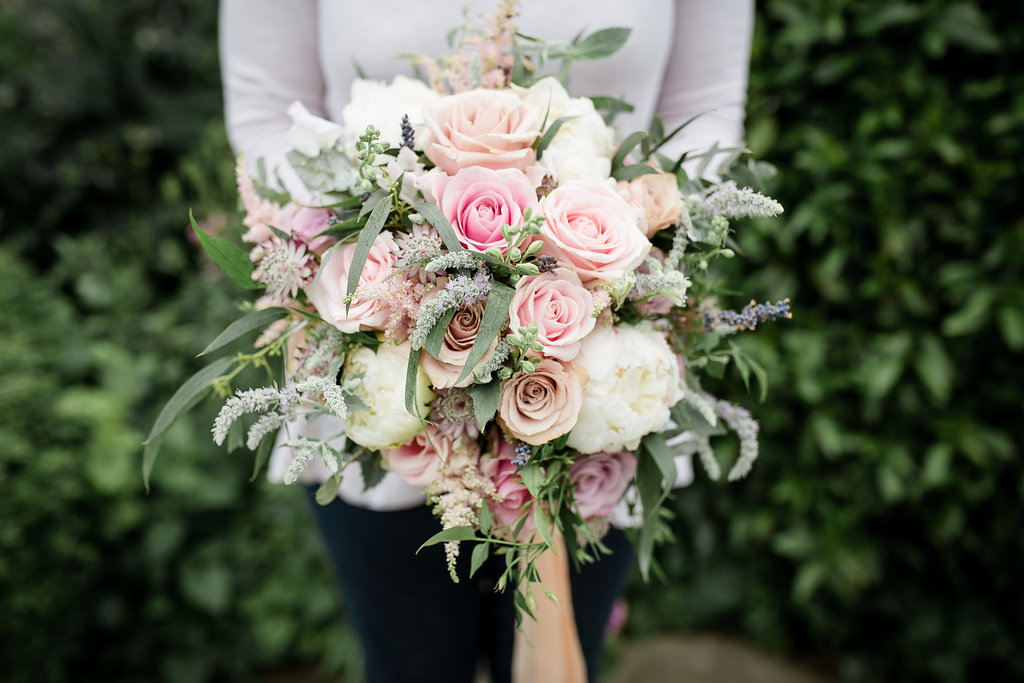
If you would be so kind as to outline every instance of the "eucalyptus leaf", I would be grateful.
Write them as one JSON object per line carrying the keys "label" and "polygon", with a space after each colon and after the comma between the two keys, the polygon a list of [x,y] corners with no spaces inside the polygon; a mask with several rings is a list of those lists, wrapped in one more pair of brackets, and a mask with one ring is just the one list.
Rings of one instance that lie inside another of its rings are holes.
{"label": "eucalyptus leaf", "polygon": [[389,195],[379,201],[373,209],[367,222],[361,233],[355,249],[349,269],[346,294],[352,294],[356,291],[362,271],[369,253],[377,237],[383,228],[392,208],[392,199]]}
{"label": "eucalyptus leaf", "polygon": [[506,327],[509,316],[509,311],[514,289],[498,281],[493,281],[475,340],[468,354],[463,368],[455,383],[459,383],[472,372],[491,344]]}
{"label": "eucalyptus leaf", "polygon": [[643,131],[636,131],[627,136],[619,146],[615,154],[612,159],[611,166],[613,174],[624,165],[626,158],[633,149],[643,141],[648,138],[648,133]]}
{"label": "eucalyptus leaf", "polygon": [[331,503],[337,496],[341,483],[342,473],[338,472],[327,479],[320,485],[315,493],[315,500],[320,506],[325,506]]}
{"label": "eucalyptus leaf", "polygon": [[444,542],[455,541],[465,541],[477,539],[476,530],[470,526],[459,526],[443,530],[433,535],[416,550],[417,554],[424,548]]}
{"label": "eucalyptus leaf", "polygon": [[580,116],[577,115],[571,115],[557,118],[539,139],[536,146],[536,159],[539,161],[545,151],[559,131],[563,124]]}
{"label": "eucalyptus leaf", "polygon": [[655,168],[646,164],[635,164],[627,166],[621,167],[611,174],[613,178],[620,181],[629,181],[644,175],[653,174],[657,174],[660,172]]}
{"label": "eucalyptus leaf", "polygon": [[594,60],[607,57],[618,51],[627,41],[631,33],[632,29],[625,27],[611,27],[596,31],[585,38],[575,46],[573,57],[578,60]]}
{"label": "eucalyptus leaf", "polygon": [[251,331],[264,328],[287,315],[288,309],[281,307],[273,307],[253,312],[233,322],[218,335],[198,356],[202,356],[221,348]]}
{"label": "eucalyptus leaf", "polygon": [[438,358],[441,348],[449,326],[458,309],[452,308],[444,312],[435,323],[428,333],[424,343],[424,350],[434,358]]}
{"label": "eucalyptus leaf", "polygon": [[482,431],[495,414],[500,400],[501,380],[496,379],[485,384],[471,384],[467,389],[474,402],[474,415],[478,426]]}
{"label": "eucalyptus leaf", "polygon": [[211,236],[201,229],[196,222],[190,209],[189,218],[193,229],[203,250],[219,265],[223,268],[231,280],[240,286],[247,289],[261,289],[263,286],[253,281],[251,277],[254,267],[250,258],[240,247],[225,239]]}
{"label": "eucalyptus leaf", "polygon": [[435,205],[423,203],[414,205],[414,209],[423,216],[427,223],[436,229],[445,245],[449,251],[462,251],[463,248],[446,216]]}

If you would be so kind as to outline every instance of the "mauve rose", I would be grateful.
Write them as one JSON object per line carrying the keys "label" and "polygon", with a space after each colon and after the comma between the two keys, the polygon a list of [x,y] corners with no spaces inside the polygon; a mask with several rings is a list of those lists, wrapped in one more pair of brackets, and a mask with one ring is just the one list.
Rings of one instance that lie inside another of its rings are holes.
{"label": "mauve rose", "polygon": [[620,181],[616,187],[644,210],[646,218],[646,235],[649,239],[657,232],[676,223],[680,220],[683,204],[676,177],[672,173],[660,173],[643,175],[630,181]]}
{"label": "mauve rose", "polygon": [[[515,455],[515,446],[499,436],[495,441],[492,454],[483,456],[480,460],[480,473],[494,483],[501,500],[488,499],[487,501],[498,526],[507,526],[516,522],[522,512],[522,508],[533,499],[518,475],[518,467],[511,462]],[[524,528],[533,528],[532,515],[527,518]]]}
{"label": "mauve rose", "polygon": [[525,103],[512,92],[479,89],[445,97],[424,106],[424,119],[427,129],[422,137],[424,153],[435,165],[449,175],[453,175],[462,168],[477,166],[492,169],[514,168],[523,170],[534,161],[535,155],[532,145],[539,135],[543,112],[536,106]]}
{"label": "mauve rose", "polygon": [[[354,333],[362,327],[373,329],[383,329],[391,310],[372,300],[358,299],[352,302],[347,313],[343,299],[346,295],[348,275],[356,247],[354,242],[336,247],[321,264],[319,272],[309,297],[322,318],[343,332]],[[380,233],[371,247],[359,280],[359,286],[381,284],[395,269],[398,247],[390,232],[385,230]]]}
{"label": "mauve rose", "polygon": [[417,434],[411,439],[397,448],[380,450],[382,465],[386,469],[396,473],[412,486],[425,487],[438,478],[438,467],[449,459],[452,449],[452,442],[429,423],[425,430]]}
{"label": "mauve rose", "polygon": [[[435,388],[467,387],[473,380],[472,372],[456,385],[455,381],[461,373],[471,348],[476,338],[484,308],[484,302],[478,302],[470,306],[461,308],[453,317],[446,331],[437,359],[424,352],[420,363]],[[481,362],[487,359],[497,346],[496,338],[484,353]]]}
{"label": "mauve rose", "polygon": [[521,279],[517,284],[510,308],[510,326],[514,331],[535,321],[538,327],[537,341],[544,346],[543,355],[570,362],[578,353],[581,340],[594,329],[595,319],[592,315],[595,305],[591,293],[583,286],[576,272],[560,269],[560,273],[551,272]]}
{"label": "mauve rose", "polygon": [[498,410],[499,422],[513,436],[532,445],[539,445],[562,436],[571,430],[576,424],[583,394],[579,379],[569,365],[553,358],[548,358],[536,363],[534,373],[518,372],[502,384]]}
{"label": "mauve rose", "polygon": [[508,225],[523,225],[526,208],[537,208],[536,188],[522,171],[514,169],[491,170],[486,168],[473,167],[461,170],[453,176],[437,175],[434,181],[433,191],[439,207],[451,224],[461,244],[469,250],[482,252],[491,247],[499,248],[504,254],[508,247],[501,233],[501,228]]}
{"label": "mauve rose", "polygon": [[329,218],[334,214],[329,210],[304,207],[297,207],[290,215],[286,225],[288,233],[297,241],[307,245],[308,249],[318,255],[322,255],[336,240],[330,237],[316,237],[328,227],[327,223]]}
{"label": "mauve rose", "polygon": [[575,271],[585,286],[600,282],[614,282],[639,266],[652,247],[640,227],[641,210],[631,204],[604,183],[596,181],[579,181],[560,186],[547,195],[540,203],[546,220],[541,229],[540,239],[545,243],[539,253],[556,258],[559,265]]}
{"label": "mauve rose", "polygon": [[581,516],[587,518],[607,516],[626,490],[636,471],[636,459],[630,452],[624,451],[615,453],[596,453],[579,459],[569,470],[569,476],[574,486],[574,494]]}

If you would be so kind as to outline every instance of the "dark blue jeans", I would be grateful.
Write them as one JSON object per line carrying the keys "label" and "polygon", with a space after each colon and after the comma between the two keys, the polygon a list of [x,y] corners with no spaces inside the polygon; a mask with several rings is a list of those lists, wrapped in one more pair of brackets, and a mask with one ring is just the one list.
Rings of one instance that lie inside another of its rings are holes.
{"label": "dark blue jeans", "polygon": [[[495,683],[510,682],[514,622],[511,590],[495,594],[494,583],[501,569],[490,560],[471,580],[467,579],[469,551],[460,555],[460,583],[455,584],[447,573],[442,544],[414,553],[419,546],[441,528],[426,506],[391,512],[375,512],[353,506],[337,499],[326,507],[310,501],[341,587],[349,616],[363,643],[368,683],[473,682],[478,657],[488,658]],[[633,547],[622,532],[613,528],[604,541],[614,552],[572,574],[572,591],[576,622],[591,682],[596,680],[607,620],[616,597],[620,594],[633,559]]]}

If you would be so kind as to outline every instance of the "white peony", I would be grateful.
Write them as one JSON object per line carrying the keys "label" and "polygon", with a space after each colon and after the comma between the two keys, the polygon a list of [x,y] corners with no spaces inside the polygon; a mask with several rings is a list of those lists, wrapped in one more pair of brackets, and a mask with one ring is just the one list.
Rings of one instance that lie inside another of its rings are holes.
{"label": "white peony", "polygon": [[332,147],[342,134],[342,128],[337,124],[310,113],[299,101],[294,101],[286,112],[293,119],[293,124],[286,137],[286,142],[295,150],[308,157],[316,157],[322,150]]}
{"label": "white peony", "polygon": [[416,146],[420,146],[419,141],[425,128],[422,111],[424,106],[441,96],[421,81],[399,75],[390,83],[361,79],[357,79],[352,83],[349,103],[342,109],[342,121],[345,129],[342,138],[345,153],[355,155],[355,143],[371,124],[381,132],[381,138],[395,148],[402,144],[401,123],[403,115],[408,115],[415,132]]}
{"label": "white peony", "polygon": [[[355,442],[367,448],[375,450],[399,446],[420,432],[423,425],[422,421],[409,414],[405,406],[405,391],[406,371],[410,346],[406,343],[398,346],[382,344],[376,352],[361,346],[349,352],[345,362],[343,380],[361,375],[355,393],[368,408],[361,410],[349,410],[345,419],[346,435]],[[419,368],[417,378],[417,405],[421,416],[425,417],[429,412],[428,403],[436,397],[430,389],[425,373]]]}
{"label": "white peony", "polygon": [[555,77],[546,77],[527,89],[516,88],[521,98],[547,112],[547,127],[562,116],[577,116],[577,118],[564,122],[543,154],[539,163],[551,173],[559,184],[582,179],[604,179],[609,177],[612,157],[615,151],[614,130],[606,125],[589,98],[571,98]]}
{"label": "white peony", "polygon": [[682,396],[677,358],[662,335],[649,326],[618,325],[614,327],[606,326],[596,329],[582,341],[580,352],[572,364],[586,375],[583,400],[577,424],[569,434],[568,446],[582,453],[609,452],[637,449],[642,437],[651,432],[663,429],[669,421],[669,410]]}

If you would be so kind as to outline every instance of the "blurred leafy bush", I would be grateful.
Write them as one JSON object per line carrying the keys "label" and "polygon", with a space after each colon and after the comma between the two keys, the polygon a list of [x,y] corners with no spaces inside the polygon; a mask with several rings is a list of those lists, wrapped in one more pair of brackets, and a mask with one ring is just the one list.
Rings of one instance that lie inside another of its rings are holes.
{"label": "blurred leafy bush", "polygon": [[[661,556],[673,583],[636,588],[633,632],[667,628],[731,628],[782,650],[828,652],[828,662],[848,681],[966,681],[1024,679],[1024,663],[1017,653],[1024,616],[1018,581],[1024,562],[1024,471],[1020,466],[1022,393],[1017,372],[1024,346],[1024,226],[1019,190],[1024,146],[1024,38],[1020,3],[921,2],[917,3],[782,0],[758,6],[747,126],[750,148],[782,169],[768,188],[789,210],[780,220],[741,227],[739,241],[747,256],[731,276],[747,278],[740,290],[761,299],[792,296],[795,320],[762,328],[742,343],[767,365],[773,384],[767,404],[755,407],[763,426],[762,458],[747,482],[726,486],[703,482],[676,495],[677,532],[682,542]],[[756,402],[739,391],[733,397],[749,405]]]}
{"label": "blurred leafy bush", "polygon": [[193,207],[211,231],[235,219],[231,153],[222,130],[216,45],[216,3],[180,0],[165,2],[7,2],[0,6],[0,220],[0,520],[0,680],[7,682],[252,680],[256,672],[294,662],[320,662],[331,671],[357,668],[353,637],[339,615],[338,597],[299,491],[248,482],[252,460],[214,448],[208,434],[215,406],[209,402],[168,432],[150,496],[142,491],[140,442],[163,401],[199,365],[189,359],[236,314],[229,282],[219,282],[187,241],[187,210]]}

